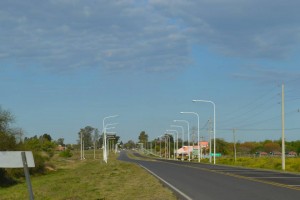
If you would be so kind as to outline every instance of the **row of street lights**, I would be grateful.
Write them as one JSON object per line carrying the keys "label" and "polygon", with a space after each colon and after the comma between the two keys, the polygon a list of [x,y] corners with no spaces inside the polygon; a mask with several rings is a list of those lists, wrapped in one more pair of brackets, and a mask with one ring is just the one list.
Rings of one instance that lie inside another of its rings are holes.
{"label": "row of street lights", "polygon": [[[210,103],[213,105],[214,117],[213,137],[214,139],[214,151],[213,155],[214,159],[214,164],[216,164],[216,158],[215,160],[216,154],[216,120],[215,103],[212,101],[204,100],[200,100],[196,99],[198,100],[192,100],[192,102],[199,102]],[[200,144],[199,119],[199,114],[195,112],[180,112],[180,114],[192,114],[197,116],[198,132],[197,131],[198,143],[198,162],[202,161],[201,160],[200,156],[202,155],[202,151],[201,153],[202,148]],[[177,122],[183,122],[187,124],[188,132],[188,159],[190,162],[190,151],[189,144],[190,146],[189,129],[189,122],[186,120],[179,120],[177,119],[172,121]],[[170,127],[181,127],[182,129],[182,139],[184,143],[184,131],[183,126],[170,125],[172,126]],[[178,131],[176,130],[167,130],[168,132],[173,131],[175,131],[177,134],[177,151],[178,149]],[[211,151],[211,147],[209,152],[210,156],[210,163],[211,161],[211,155],[212,157]],[[210,142],[210,147],[211,145],[211,140]],[[174,158],[175,160],[175,156],[174,154]],[[175,149],[175,144],[174,147]],[[183,161],[183,156],[182,159]],[[182,146],[184,146],[183,144]]]}
{"label": "row of street lights", "polygon": [[[216,158],[215,160],[216,154],[216,107],[214,102],[213,101],[203,100],[191,100],[194,102],[198,102],[211,103],[213,106],[214,118],[213,122],[214,120],[214,129],[213,127],[214,135],[214,164],[216,164]],[[198,130],[199,132],[199,128],[198,126]]]}

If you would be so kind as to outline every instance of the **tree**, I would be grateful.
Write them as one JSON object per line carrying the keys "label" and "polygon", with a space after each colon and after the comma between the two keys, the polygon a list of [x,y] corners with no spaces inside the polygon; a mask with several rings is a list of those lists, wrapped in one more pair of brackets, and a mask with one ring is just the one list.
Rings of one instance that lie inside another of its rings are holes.
{"label": "tree", "polygon": [[51,142],[52,140],[51,136],[48,134],[47,133],[43,134],[41,137],[40,135],[40,139],[47,140]]}
{"label": "tree", "polygon": [[64,146],[64,138],[60,138],[57,140],[57,144],[63,146]]}
{"label": "tree", "polygon": [[271,152],[280,151],[281,149],[279,144],[277,143],[271,142],[267,142],[269,143],[265,143],[263,147],[266,152]]}
{"label": "tree", "polygon": [[0,105],[0,132],[8,132],[9,124],[13,122],[14,122],[14,118],[12,114],[9,111],[5,110],[2,109]]}
{"label": "tree", "polygon": [[[118,136],[115,134],[106,134],[107,145],[112,144],[117,144],[120,138],[120,136]],[[104,134],[102,134],[99,139],[99,144],[103,146],[104,145],[103,140]],[[111,139],[108,139],[109,138]]]}
{"label": "tree", "polygon": [[300,140],[296,140],[298,141],[294,141],[288,142],[286,140],[286,150],[289,151],[294,151],[298,153],[299,155],[300,153]]}
{"label": "tree", "polygon": [[16,150],[17,144],[16,145],[16,140],[14,136],[3,132],[0,132],[0,151],[15,150]]}
{"label": "tree", "polygon": [[99,147],[98,146],[97,142],[99,138],[99,130],[98,129],[94,129],[94,134],[93,141],[95,145],[95,148]]}
{"label": "tree", "polygon": [[216,138],[216,153],[221,153],[223,155],[228,155],[231,151],[232,153],[232,151],[230,147],[228,142],[227,142],[223,139]]}
{"label": "tree", "polygon": [[129,140],[128,142],[124,144],[124,148],[128,149],[132,149],[135,148],[135,144],[133,140]]}
{"label": "tree", "polygon": [[79,140],[79,145],[81,140],[81,134],[84,142],[84,146],[86,147],[90,147],[93,146],[92,134],[94,130],[94,128],[90,126],[86,126],[85,128],[79,130],[81,131],[78,132]]}
{"label": "tree", "polygon": [[148,136],[145,131],[142,131],[139,136],[138,139],[139,139],[139,143],[143,143],[145,148],[147,141],[148,143]]}
{"label": "tree", "polygon": [[15,136],[13,133],[14,132],[10,129],[9,128],[10,122],[11,124],[14,120],[14,118],[10,112],[6,110],[3,110],[0,105],[0,150],[4,151],[7,150],[16,150],[17,144]]}
{"label": "tree", "polygon": [[239,146],[239,150],[241,153],[248,154],[253,154],[257,152],[262,150],[262,146],[261,143],[253,142],[243,142],[245,143],[241,143]]}

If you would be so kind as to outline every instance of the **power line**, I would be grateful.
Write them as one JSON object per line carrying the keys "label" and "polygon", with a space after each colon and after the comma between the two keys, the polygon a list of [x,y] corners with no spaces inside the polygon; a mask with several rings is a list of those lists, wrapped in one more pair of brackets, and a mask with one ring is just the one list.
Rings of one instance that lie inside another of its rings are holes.
{"label": "power line", "polygon": [[[233,126],[236,127],[239,129],[242,129],[244,127],[256,125],[262,124],[269,121],[277,119],[280,119],[281,115],[277,115],[277,116],[261,120],[251,123],[239,125],[237,126]],[[296,114],[300,112],[299,108],[298,110],[295,111],[295,110],[290,111],[284,114],[287,116],[291,116],[292,114]]]}
{"label": "power line", "polygon": [[[234,119],[239,119],[242,117],[247,115],[248,114],[257,110],[264,105],[269,102],[271,101],[269,100],[275,99],[278,94],[276,94],[272,96],[266,100],[261,103],[258,102],[260,101],[266,97],[270,94],[273,93],[274,89],[278,87],[276,86],[267,93],[257,98],[256,100],[252,101],[244,106],[243,106],[235,111],[236,112],[231,112],[227,117],[231,115],[232,116],[220,122],[219,123],[219,124],[223,124],[229,121],[236,120]],[[235,113],[237,113],[237,111],[243,111],[236,115],[232,115]]]}
{"label": "power line", "polygon": [[[248,131],[278,131],[282,129],[280,128],[254,128],[256,129],[252,128],[254,129],[248,128],[238,128],[235,130]],[[285,130],[289,131],[290,130],[300,130],[300,128],[286,128]],[[228,128],[222,129],[223,128],[217,130],[229,131],[232,131],[232,128]]]}

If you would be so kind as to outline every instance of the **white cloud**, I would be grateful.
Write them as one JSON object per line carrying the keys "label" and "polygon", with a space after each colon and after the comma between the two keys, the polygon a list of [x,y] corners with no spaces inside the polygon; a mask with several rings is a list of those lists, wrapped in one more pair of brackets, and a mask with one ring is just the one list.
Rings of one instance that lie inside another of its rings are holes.
{"label": "white cloud", "polygon": [[300,17],[298,13],[300,2],[295,0],[285,2],[278,0],[251,1],[241,0],[184,0],[150,0],[146,1],[134,0],[103,0],[95,1],[73,0],[57,0],[45,1],[33,0],[29,1],[9,0],[2,0],[0,4],[0,59],[13,60],[23,66],[34,64],[53,69],[68,69],[92,67],[97,67],[109,70],[130,70],[153,71],[176,70],[187,67],[191,62],[190,48],[194,45],[204,45],[222,54],[247,58],[259,58],[278,59],[287,57],[299,43]]}
{"label": "white cloud", "polygon": [[263,0],[265,1],[255,0],[250,1],[244,0],[204,0],[196,1],[188,0],[184,1],[176,0],[151,0],[152,5],[159,9],[166,16],[174,18],[186,28],[186,33],[188,38],[197,44],[202,45],[206,45],[224,54],[243,57],[254,58],[267,58],[271,59],[278,58],[284,58],[299,44],[300,40],[299,30],[300,26],[300,17],[299,12],[300,2],[296,0],[286,2],[279,0]]}
{"label": "white cloud", "polygon": [[[1,43],[0,52],[3,58],[3,54],[9,59],[13,59],[23,65],[36,64],[55,69],[65,68],[98,67],[110,70],[130,69],[152,71],[151,69],[164,71],[172,68],[179,69],[187,66],[189,62],[188,55],[188,48],[185,36],[175,27],[170,27],[165,17],[153,11],[148,5],[136,6],[134,1],[71,1],[63,0],[43,1],[37,1],[33,0],[25,3],[18,1],[0,1],[0,26],[5,28],[0,30],[0,39]],[[179,60],[180,56],[184,58]],[[176,39],[173,35],[177,35]]]}

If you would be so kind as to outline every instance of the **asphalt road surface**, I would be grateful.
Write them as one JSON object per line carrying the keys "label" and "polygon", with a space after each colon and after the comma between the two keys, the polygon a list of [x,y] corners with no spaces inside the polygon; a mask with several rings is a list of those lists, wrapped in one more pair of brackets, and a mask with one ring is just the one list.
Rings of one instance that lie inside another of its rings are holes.
{"label": "asphalt road surface", "polygon": [[148,159],[135,152],[134,154],[139,159],[132,159],[128,157],[126,151],[121,151],[119,160],[136,163],[161,180],[165,184],[175,191],[179,199],[210,200],[293,200],[300,200],[300,175],[288,173],[283,173],[271,171],[259,170],[218,165],[185,162],[169,160],[153,159]]}

